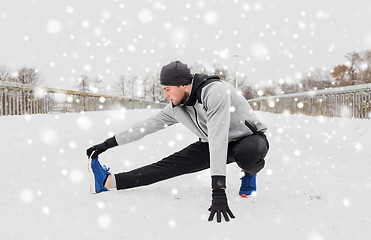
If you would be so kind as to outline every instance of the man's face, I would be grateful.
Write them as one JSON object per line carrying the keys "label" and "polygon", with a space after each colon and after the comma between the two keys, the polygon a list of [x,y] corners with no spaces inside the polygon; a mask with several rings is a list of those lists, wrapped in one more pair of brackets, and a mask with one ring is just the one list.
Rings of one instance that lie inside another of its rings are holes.
{"label": "man's face", "polygon": [[162,86],[164,93],[164,97],[172,102],[174,106],[176,106],[178,105],[186,102],[189,96],[189,93],[185,90],[187,90],[187,87],[185,86],[172,86],[162,85]]}

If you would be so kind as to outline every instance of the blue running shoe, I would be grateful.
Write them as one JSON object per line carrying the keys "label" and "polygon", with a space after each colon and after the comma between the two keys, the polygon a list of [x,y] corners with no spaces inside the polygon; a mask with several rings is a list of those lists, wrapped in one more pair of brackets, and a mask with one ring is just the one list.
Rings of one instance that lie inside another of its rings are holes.
{"label": "blue running shoe", "polygon": [[256,178],[257,174],[255,174],[255,175],[251,177],[247,176],[246,175],[241,178],[241,185],[239,193],[240,196],[244,198],[248,198],[252,193],[256,191]]}
{"label": "blue running shoe", "polygon": [[104,191],[108,191],[108,189],[104,187],[104,181],[108,175],[112,173],[108,172],[110,168],[107,169],[105,165],[102,167],[98,160],[98,157],[94,159],[89,158],[88,165],[88,170],[90,174],[90,193],[99,193]]}

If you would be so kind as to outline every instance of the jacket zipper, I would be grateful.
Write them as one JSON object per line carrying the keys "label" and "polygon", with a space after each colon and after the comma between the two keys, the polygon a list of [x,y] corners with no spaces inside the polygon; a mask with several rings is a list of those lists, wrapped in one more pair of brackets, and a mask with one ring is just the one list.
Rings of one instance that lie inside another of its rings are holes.
{"label": "jacket zipper", "polygon": [[195,117],[196,123],[200,130],[208,137],[208,135],[201,127],[198,122],[197,113],[197,112],[194,106],[192,106],[194,110],[195,114]]}
{"label": "jacket zipper", "polygon": [[246,119],[245,121],[245,125],[251,130],[253,134],[257,134],[258,133],[255,126],[251,125]]}

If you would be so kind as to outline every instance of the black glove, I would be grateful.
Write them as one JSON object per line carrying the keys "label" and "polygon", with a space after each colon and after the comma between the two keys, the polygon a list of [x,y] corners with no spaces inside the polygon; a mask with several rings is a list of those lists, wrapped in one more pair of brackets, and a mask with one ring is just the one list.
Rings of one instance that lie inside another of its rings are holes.
{"label": "black glove", "polygon": [[217,216],[217,222],[220,223],[221,221],[221,215],[222,213],[224,217],[227,222],[230,220],[228,216],[228,214],[231,218],[235,218],[235,217],[229,208],[227,201],[227,198],[224,189],[213,189],[212,192],[212,200],[211,207],[207,210],[211,211],[209,216],[208,221],[213,221],[213,219],[216,212]]}
{"label": "black glove", "polygon": [[87,149],[87,154],[88,158],[90,157],[93,151],[95,151],[93,155],[92,154],[92,159],[95,159],[100,153],[104,152],[108,149],[113,147],[118,146],[118,144],[115,138],[116,137],[113,137],[108,139],[102,143],[95,145]]}

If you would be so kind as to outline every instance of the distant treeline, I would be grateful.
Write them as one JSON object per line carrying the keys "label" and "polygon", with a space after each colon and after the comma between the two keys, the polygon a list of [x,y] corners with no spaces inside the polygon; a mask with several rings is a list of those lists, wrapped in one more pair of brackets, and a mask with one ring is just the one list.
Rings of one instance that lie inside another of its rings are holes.
{"label": "distant treeline", "polygon": [[[205,66],[200,63],[196,63],[191,66],[192,72],[197,73],[202,73],[210,75],[218,75],[222,79],[232,84],[238,88],[247,99],[252,99],[261,96],[268,96],[308,91],[317,90],[328,88],[371,83],[371,50],[361,51],[354,51],[345,55],[344,63],[336,65],[331,70],[325,70],[320,68],[316,69],[309,73],[302,73],[302,79],[297,83],[288,83],[282,79],[273,80],[270,85],[257,87],[253,86],[247,80],[247,76],[236,72],[232,72],[225,67],[219,65]],[[108,89],[103,90],[104,83],[101,77],[92,77],[85,75],[80,75],[76,84],[76,90],[86,92],[98,93],[102,91],[131,98],[138,98],[153,101],[164,101],[159,80],[159,72],[148,73],[145,77],[126,74],[120,75],[115,84]],[[0,68],[0,81],[18,82],[24,84],[39,85],[45,82],[37,68],[33,67],[23,67],[12,73],[4,64]]]}

